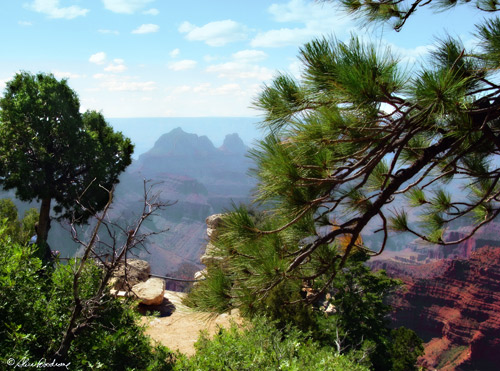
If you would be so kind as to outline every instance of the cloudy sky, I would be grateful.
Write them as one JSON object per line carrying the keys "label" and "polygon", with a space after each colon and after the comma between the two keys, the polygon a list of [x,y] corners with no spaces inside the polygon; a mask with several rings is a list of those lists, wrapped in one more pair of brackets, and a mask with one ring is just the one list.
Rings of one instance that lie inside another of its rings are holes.
{"label": "cloudy sky", "polygon": [[461,37],[467,45],[473,45],[473,23],[484,17],[471,6],[460,6],[454,10],[434,15],[419,9],[417,17],[412,18],[402,32],[397,33],[386,27],[366,29],[331,5],[308,0],[105,0],[19,0],[0,2],[0,29],[3,36],[0,51],[0,90],[17,71],[50,72],[59,78],[68,78],[70,86],[79,94],[83,110],[90,109],[101,111],[108,117],[256,116],[260,113],[251,108],[251,102],[263,85],[279,71],[299,74],[300,65],[296,58],[299,46],[316,37],[326,36],[346,40],[352,32],[382,45],[389,45],[409,67],[418,60],[435,41],[435,36],[443,36],[445,32]]}

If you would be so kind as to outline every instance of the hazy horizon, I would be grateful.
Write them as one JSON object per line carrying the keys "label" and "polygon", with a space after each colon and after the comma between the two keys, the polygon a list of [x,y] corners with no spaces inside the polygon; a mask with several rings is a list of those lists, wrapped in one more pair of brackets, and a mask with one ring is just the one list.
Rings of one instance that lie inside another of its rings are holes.
{"label": "hazy horizon", "polygon": [[141,154],[150,150],[161,135],[165,134],[178,127],[182,128],[185,132],[208,137],[215,147],[220,147],[226,135],[230,134],[237,133],[247,146],[252,146],[256,140],[260,139],[263,135],[257,124],[261,120],[256,117],[218,117],[210,116],[206,117],[153,117],[117,118],[106,118],[114,129],[120,131],[126,136],[130,138],[135,145],[135,149],[133,157],[136,160]]}

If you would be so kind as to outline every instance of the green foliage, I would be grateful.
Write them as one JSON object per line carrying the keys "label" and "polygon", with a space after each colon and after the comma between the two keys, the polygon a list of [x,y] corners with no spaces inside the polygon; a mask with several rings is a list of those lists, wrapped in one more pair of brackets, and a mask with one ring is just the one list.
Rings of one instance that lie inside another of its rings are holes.
{"label": "green foliage", "polygon": [[[379,370],[391,369],[391,332],[386,317],[390,310],[386,302],[389,295],[399,286],[400,282],[390,278],[382,271],[373,274],[364,264],[368,256],[361,250],[351,256],[343,268],[339,268],[340,260],[331,261],[336,251],[336,246],[321,246],[315,253],[315,258],[301,268],[301,274],[297,277],[290,276],[280,280],[286,270],[287,251],[294,251],[293,247],[285,248],[293,239],[288,230],[268,235],[261,235],[259,239],[249,241],[247,237],[237,238],[235,221],[245,219],[248,227],[256,228],[269,227],[273,225],[267,212],[265,217],[260,216],[258,224],[242,205],[233,213],[223,217],[223,226],[218,229],[218,237],[215,243],[217,254],[221,259],[220,264],[208,266],[207,279],[198,283],[189,293],[187,304],[204,311],[223,312],[235,307],[248,319],[264,315],[274,321],[279,328],[290,326],[305,332],[322,346],[333,347],[339,354],[356,353],[359,358],[368,358],[373,368]],[[319,295],[312,305],[303,299],[314,293]],[[305,279],[310,273],[324,271],[313,279]],[[328,276],[337,269],[335,280],[331,281]],[[409,351],[408,358],[416,362],[416,356]],[[316,259],[324,262],[322,266],[317,265]],[[330,308],[328,316],[323,310]],[[318,292],[325,287],[325,293]],[[263,288],[260,292],[254,288]]]}
{"label": "green foliage", "polygon": [[33,208],[26,211],[22,220],[18,220],[18,210],[14,203],[11,199],[0,199],[0,220],[6,220],[4,225],[6,229],[4,233],[10,238],[12,242],[18,243],[22,245],[27,244],[31,237],[35,232],[34,225],[38,221],[39,215],[38,210]]}
{"label": "green foliage", "polygon": [[[247,271],[245,284],[238,282],[238,290],[232,297],[239,298],[251,292],[258,298],[268,295],[270,288],[279,286],[286,291],[283,281],[324,275],[332,281],[356,250],[365,250],[371,255],[378,255],[387,245],[390,231],[410,233],[430,243],[449,245],[456,241],[443,241],[443,233],[450,224],[475,221],[471,234],[500,214],[500,172],[498,167],[500,152],[500,89],[497,83],[498,76],[497,59],[500,20],[491,20],[478,27],[479,48],[469,51],[459,39],[447,36],[437,42],[427,61],[410,73],[402,69],[395,53],[353,37],[347,42],[324,38],[313,40],[300,49],[299,58],[303,65],[302,76],[296,79],[288,75],[279,75],[264,88],[253,104],[264,113],[261,125],[269,133],[250,154],[256,165],[253,173],[258,181],[255,201],[274,213],[266,225],[255,225],[240,209],[226,220],[228,229],[219,243],[221,253],[232,257],[236,276]],[[426,6],[418,1],[347,1],[340,1],[343,6],[370,19],[396,20],[401,27],[418,5]],[[371,240],[382,241],[379,246],[362,247],[362,238],[368,228],[383,236]],[[444,191],[451,186],[464,192]]]}
{"label": "green foliage", "polygon": [[[0,228],[0,364],[4,364],[11,358],[20,361],[24,358],[37,361],[43,358],[51,362],[67,327],[73,305],[73,273],[75,262],[66,266],[58,265],[53,271],[41,274],[42,262],[33,256],[34,248],[13,243],[7,233],[8,228],[5,223]],[[162,346],[151,347],[149,338],[145,336],[142,328],[137,325],[138,316],[129,303],[123,303],[107,294],[101,300],[97,311],[85,315],[97,317],[92,325],[83,329],[73,342],[64,363],[70,362],[72,370],[100,369],[105,370],[166,370],[171,369],[173,361],[171,353]],[[94,296],[102,274],[101,269],[94,264],[90,264],[85,267],[80,286],[80,295],[83,301]]]}
{"label": "green foliage", "polygon": [[50,200],[55,200],[55,212],[67,217],[76,211],[82,222],[90,215],[78,208],[76,200],[82,197],[83,204],[90,210],[101,210],[107,201],[107,192],[100,185],[110,190],[117,181],[118,175],[130,164],[133,147],[129,139],[124,137],[121,133],[115,133],[100,113],[94,112],[79,113],[80,106],[77,95],[67,84],[66,80],[59,81],[51,74],[40,73],[35,75],[25,72],[19,72],[6,85],[4,95],[0,100],[0,185],[5,189],[15,189],[17,197],[23,201],[42,200],[38,237],[40,246],[46,240],[49,224]]}
{"label": "green foliage", "polygon": [[397,31],[401,30],[409,18],[420,8],[424,6],[428,6],[433,8],[437,12],[448,10],[455,7],[455,6],[469,4],[474,6],[475,10],[478,9],[487,12],[495,12],[500,10],[499,4],[495,1],[489,0],[464,0],[460,1],[454,0],[442,0],[431,2],[425,2],[417,0],[322,0],[320,1],[338,4],[349,13],[360,18],[364,21],[373,22],[390,23],[393,28]]}
{"label": "green foliage", "polygon": [[18,242],[23,242],[20,239],[21,228],[21,224],[18,220],[18,212],[17,208],[14,203],[11,199],[0,199],[0,220],[4,220],[6,229],[5,233],[13,238]]}
{"label": "green foliage", "polygon": [[392,371],[407,371],[416,370],[415,361],[418,357],[424,354],[424,350],[421,339],[416,335],[414,331],[401,327],[391,331],[391,342],[390,351],[392,362]]}
{"label": "green foliage", "polygon": [[313,341],[304,333],[292,327],[277,328],[275,323],[271,322],[264,317],[257,317],[248,328],[241,330],[234,324],[229,330],[221,329],[211,341],[206,334],[202,335],[196,344],[197,352],[193,357],[180,360],[176,365],[176,370],[312,370],[351,370],[355,371],[368,370],[365,365],[357,363],[352,356],[344,355],[338,355],[330,348],[324,347]]}

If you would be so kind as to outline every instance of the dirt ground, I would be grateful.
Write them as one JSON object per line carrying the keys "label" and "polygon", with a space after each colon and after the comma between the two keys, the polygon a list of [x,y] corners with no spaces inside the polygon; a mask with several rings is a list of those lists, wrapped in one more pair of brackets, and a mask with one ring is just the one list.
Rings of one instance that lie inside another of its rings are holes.
{"label": "dirt ground", "polygon": [[142,322],[147,328],[146,333],[154,340],[166,346],[172,350],[178,350],[189,357],[195,353],[194,343],[197,341],[200,331],[207,330],[210,335],[215,334],[218,330],[219,326],[226,327],[230,327],[232,320],[238,324],[242,324],[242,319],[237,313],[225,314],[216,317],[210,316],[210,313],[195,312],[181,303],[182,299],[186,294],[172,291],[165,291],[165,298],[162,312],[166,316],[160,317],[146,316],[142,317]]}

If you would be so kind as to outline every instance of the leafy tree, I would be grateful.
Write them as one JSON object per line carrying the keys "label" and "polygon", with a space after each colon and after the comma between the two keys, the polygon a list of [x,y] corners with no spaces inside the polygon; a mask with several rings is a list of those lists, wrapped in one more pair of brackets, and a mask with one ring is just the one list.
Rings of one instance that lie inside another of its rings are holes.
{"label": "leafy tree", "polygon": [[[12,80],[7,83],[4,95],[0,100],[0,184],[5,189],[16,189],[16,196],[23,201],[41,200],[38,234],[38,244],[44,248],[50,226],[50,212],[52,200],[56,203],[54,210],[62,216],[67,216],[75,208],[75,200],[81,196],[90,209],[97,210],[102,209],[107,201],[107,192],[99,187],[110,189],[117,181],[117,176],[130,164],[133,147],[130,141],[120,133],[115,133],[100,113],[94,112],[81,113],[78,97],[65,80],[58,81],[53,75],[40,73],[35,75],[25,72],[19,72]],[[88,214],[81,214],[83,222]]]}
{"label": "leafy tree", "polygon": [[[258,219],[245,212],[246,208],[242,206],[224,218],[225,223],[218,230],[218,238],[214,242],[218,257],[222,257],[221,264],[209,265],[206,280],[197,283],[188,295],[187,304],[205,311],[223,312],[236,306],[245,317],[253,318],[264,315],[277,322],[279,328],[284,328],[291,324],[296,328],[309,333],[310,337],[320,344],[333,348],[337,354],[358,353],[357,359],[368,359],[375,370],[389,370],[392,366],[392,348],[393,340],[387,316],[391,308],[387,304],[387,297],[399,287],[400,282],[387,276],[384,271],[374,273],[364,264],[368,257],[366,253],[359,250],[351,256],[332,282],[325,282],[329,277],[328,273],[311,275],[318,268],[312,263],[301,267],[300,274],[289,276],[265,292],[255,293],[255,287],[262,287],[273,275],[280,256],[294,251],[293,247],[288,248],[285,236],[281,233],[261,236],[257,241],[245,242],[234,240],[234,236],[244,232],[233,229],[234,225],[230,224],[237,216],[255,221],[261,220],[262,224],[256,224],[256,228],[271,227],[262,215]],[[410,348],[405,354],[405,343],[399,343],[399,358],[404,354],[409,363],[415,364],[417,357]],[[328,259],[334,252],[326,246],[322,250],[320,259]],[[341,259],[337,259],[336,266],[329,269],[337,269]]]}
{"label": "leafy tree", "polygon": [[[254,174],[259,181],[256,201],[269,211],[266,222],[258,222],[242,207],[226,215],[223,228],[216,242],[220,264],[209,267],[207,280],[196,287],[194,293],[203,303],[203,286],[216,294],[206,303],[216,309],[234,305],[250,310],[270,301],[291,306],[301,300],[314,303],[333,288],[334,301],[343,300],[345,310],[337,315],[332,331],[338,332],[337,342],[355,345],[360,336],[370,337],[373,345],[379,347],[375,352],[374,367],[379,369],[413,367],[421,349],[411,332],[397,331],[392,334],[372,315],[383,313],[382,302],[363,288],[363,272],[353,270],[352,259],[358,254],[378,255],[385,249],[391,231],[409,233],[425,241],[442,245],[456,244],[468,238],[500,214],[500,89],[497,72],[500,66],[500,18],[485,21],[477,27],[478,47],[468,51],[457,38],[444,37],[431,53],[429,61],[411,75],[400,67],[396,54],[353,37],[347,42],[324,38],[313,40],[301,48],[299,57],[303,65],[301,79],[280,73],[255,99],[255,106],[264,113],[262,125],[268,134],[251,154],[256,163]],[[355,13],[379,19],[395,19],[402,24],[411,14],[411,7],[429,3],[400,1],[340,1]],[[443,241],[443,231],[452,223],[461,221],[473,225],[470,234],[456,241]],[[380,244],[363,245],[362,232],[378,235]],[[312,287],[312,295],[300,296],[300,290]],[[451,193],[445,189],[450,185],[461,191]],[[375,302],[377,308],[371,311],[370,302]],[[342,287],[355,289],[342,293]],[[401,357],[399,363],[390,357]],[[409,220],[409,207],[414,220]],[[353,294],[362,289],[363,295]]]}

